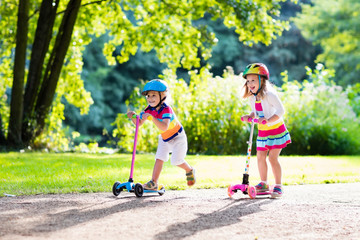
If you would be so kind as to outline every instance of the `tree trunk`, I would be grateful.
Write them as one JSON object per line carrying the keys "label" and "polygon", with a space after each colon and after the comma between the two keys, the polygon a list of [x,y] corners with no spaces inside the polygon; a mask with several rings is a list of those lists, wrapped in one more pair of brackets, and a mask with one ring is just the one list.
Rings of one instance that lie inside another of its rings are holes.
{"label": "tree trunk", "polygon": [[44,125],[50,109],[55,93],[60,74],[69,45],[71,40],[72,34],[77,16],[80,8],[81,0],[70,0],[65,11],[57,36],[55,44],[45,71],[44,77],[38,99],[36,105],[35,109],[36,115],[36,136],[38,136],[43,130]]}
{"label": "tree trunk", "polygon": [[0,146],[5,146],[6,144],[6,140],[5,135],[3,129],[2,117],[0,113]]}
{"label": "tree trunk", "polygon": [[35,108],[35,104],[40,90],[43,67],[46,54],[49,50],[49,46],[51,39],[53,31],[53,27],[55,19],[58,6],[59,0],[54,1],[48,1],[44,0],[41,5],[37,25],[31,56],[29,69],[28,78],[25,91],[24,100],[24,114],[22,126],[22,138],[23,142],[28,143],[34,136],[34,121],[36,117],[34,112]]}
{"label": "tree trunk", "polygon": [[21,134],[22,125],[23,109],[23,95],[24,85],[25,67],[28,29],[29,0],[19,0],[18,15],[17,29],[16,40],[16,44],[14,64],[14,73],[12,91],[11,95],[10,114],[8,138],[8,142],[9,144],[17,147],[21,147],[22,143]]}

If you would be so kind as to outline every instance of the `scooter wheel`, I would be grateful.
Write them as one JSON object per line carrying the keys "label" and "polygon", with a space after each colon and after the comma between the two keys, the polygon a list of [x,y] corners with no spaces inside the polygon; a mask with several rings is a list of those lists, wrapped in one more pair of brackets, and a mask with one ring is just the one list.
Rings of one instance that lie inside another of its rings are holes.
{"label": "scooter wheel", "polygon": [[143,187],[140,183],[136,183],[134,189],[135,195],[138,197],[142,197],[144,192],[144,188]]}
{"label": "scooter wheel", "polygon": [[249,196],[251,199],[255,199],[257,194],[256,192],[256,188],[253,186],[248,186],[248,187],[247,191]]}
{"label": "scooter wheel", "polygon": [[123,189],[122,187],[118,188],[118,187],[121,183],[117,181],[117,182],[114,183],[112,190],[114,195],[117,196],[120,194]]}
{"label": "scooter wheel", "polygon": [[163,185],[160,185],[159,187],[159,191],[162,191],[157,193],[161,196],[165,193],[165,189]]}
{"label": "scooter wheel", "polygon": [[231,185],[229,185],[227,191],[229,197],[232,198],[232,197],[234,193],[234,191],[232,189],[233,186]]}

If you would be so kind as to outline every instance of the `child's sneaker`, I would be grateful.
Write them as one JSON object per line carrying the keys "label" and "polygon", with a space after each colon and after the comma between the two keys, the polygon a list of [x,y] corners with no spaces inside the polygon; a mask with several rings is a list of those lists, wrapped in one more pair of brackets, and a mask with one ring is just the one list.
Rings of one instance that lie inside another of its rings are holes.
{"label": "child's sneaker", "polygon": [[269,191],[269,185],[263,182],[260,182],[259,184],[255,186],[257,193],[265,192]]}
{"label": "child's sneaker", "polygon": [[271,192],[271,197],[273,198],[277,198],[282,197],[283,194],[281,186],[276,186],[278,185],[274,186],[272,193]]}
{"label": "child's sneaker", "polygon": [[186,178],[188,187],[189,186],[193,186],[196,182],[195,171],[194,167],[190,172],[186,173]]}
{"label": "child's sneaker", "polygon": [[152,180],[148,181],[145,185],[144,183],[143,187],[146,191],[147,190],[153,190],[157,191],[158,189],[158,187],[156,183]]}

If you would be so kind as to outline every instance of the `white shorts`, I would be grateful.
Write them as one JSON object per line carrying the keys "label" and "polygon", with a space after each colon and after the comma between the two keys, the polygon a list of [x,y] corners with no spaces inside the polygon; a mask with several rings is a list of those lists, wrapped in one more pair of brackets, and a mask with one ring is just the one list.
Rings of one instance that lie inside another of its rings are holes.
{"label": "white shorts", "polygon": [[155,158],[163,161],[166,162],[168,161],[170,152],[172,153],[171,158],[171,164],[174,165],[179,165],[185,162],[185,159],[188,148],[187,138],[186,133],[185,133],[184,128],[176,137],[166,142],[164,142],[160,134],[159,137],[158,146]]}

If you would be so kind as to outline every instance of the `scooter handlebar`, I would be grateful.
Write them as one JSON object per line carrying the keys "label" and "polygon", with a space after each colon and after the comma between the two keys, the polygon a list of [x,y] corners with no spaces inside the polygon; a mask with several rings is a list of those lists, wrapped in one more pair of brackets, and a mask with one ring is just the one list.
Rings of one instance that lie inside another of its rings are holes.
{"label": "scooter handlebar", "polygon": [[[135,114],[131,117],[133,118],[137,118],[135,117],[139,116],[139,119],[142,119],[142,114],[138,115]],[[147,120],[152,120],[153,117],[151,115],[147,117]]]}
{"label": "scooter handlebar", "polygon": [[[249,123],[254,122],[255,123],[259,123],[259,120],[256,118],[249,117],[248,120]],[[259,124],[266,124],[266,120],[264,120]],[[245,121],[246,120],[242,117],[241,116],[241,121]]]}

